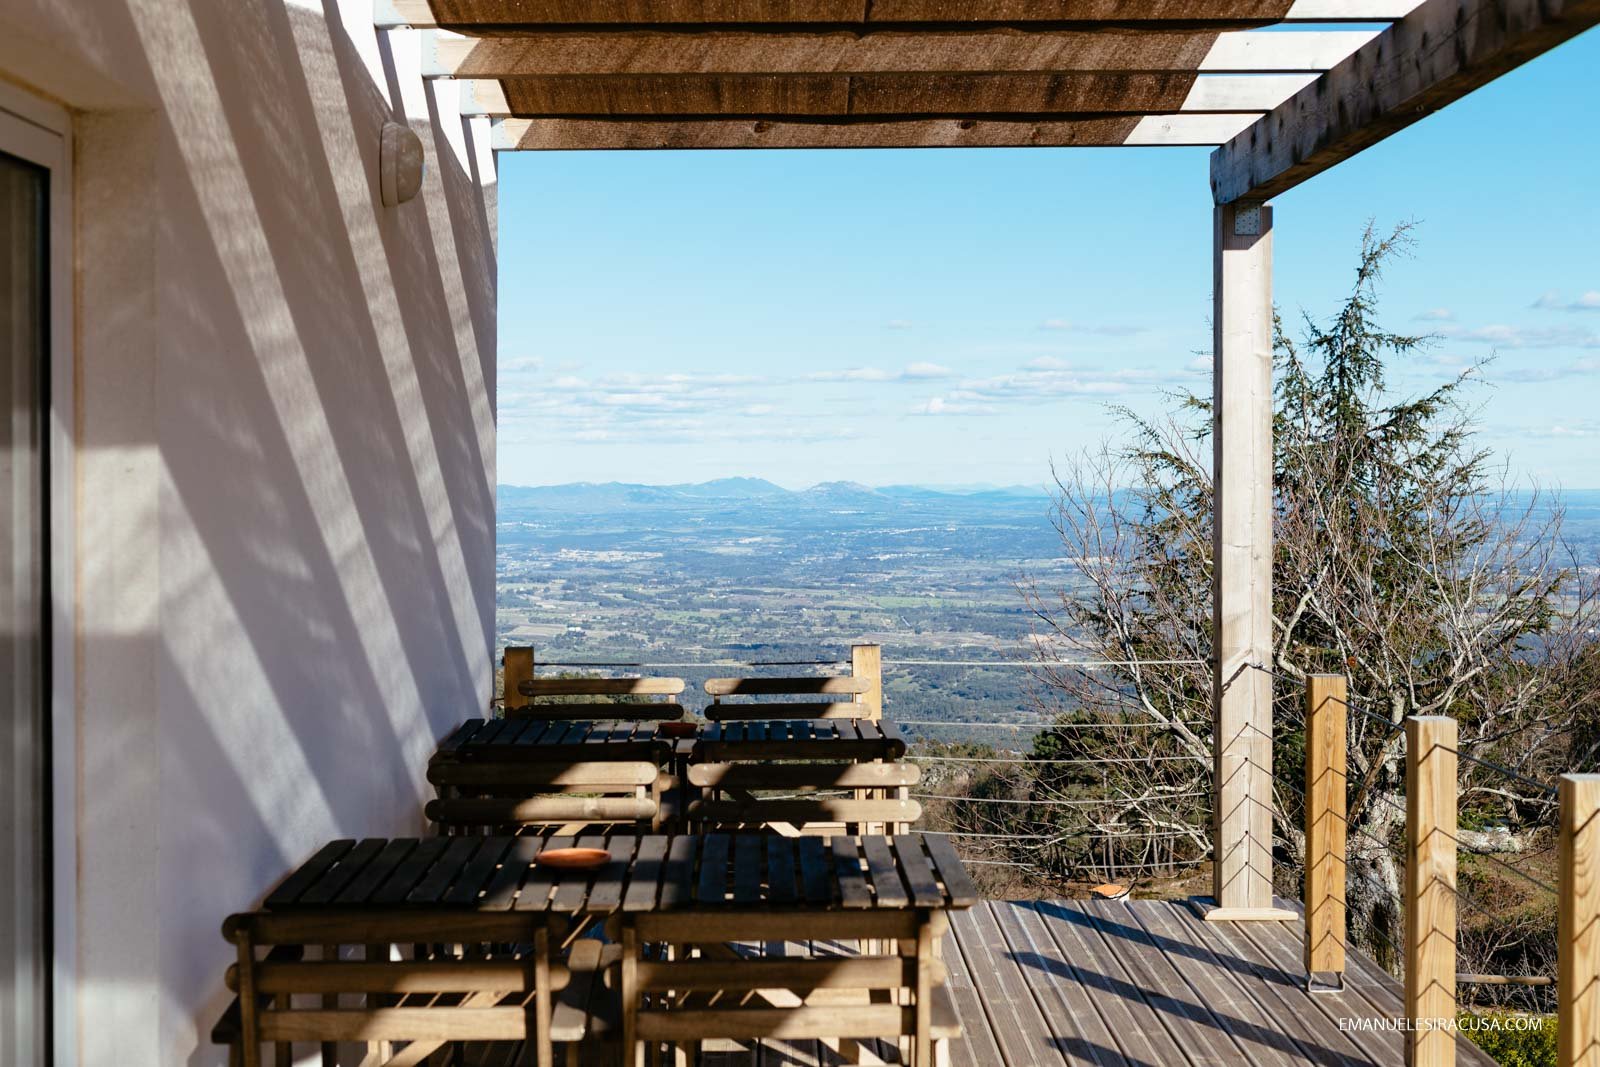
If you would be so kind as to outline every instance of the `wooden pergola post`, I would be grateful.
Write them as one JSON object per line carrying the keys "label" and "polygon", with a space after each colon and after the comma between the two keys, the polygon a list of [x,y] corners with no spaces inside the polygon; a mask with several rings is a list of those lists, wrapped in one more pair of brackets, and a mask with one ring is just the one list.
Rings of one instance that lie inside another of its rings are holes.
{"label": "wooden pergola post", "polygon": [[1214,747],[1213,898],[1205,914],[1209,920],[1287,919],[1295,916],[1272,905],[1272,683],[1265,669],[1271,661],[1272,615],[1272,411],[1273,306],[1271,281],[1272,210],[1264,205],[1240,202],[1216,207],[1214,217],[1214,460],[1213,657]]}
{"label": "wooden pergola post", "polygon": [[1456,1034],[1452,1028],[1457,1015],[1456,969],[1458,729],[1455,719],[1445,716],[1412,716],[1406,720],[1407,807],[1404,917],[1405,935],[1404,1007],[1411,1026],[1406,1035],[1406,1067],[1453,1067],[1456,1061]]}
{"label": "wooden pergola post", "polygon": [[1306,678],[1305,845],[1304,903],[1305,911],[1305,959],[1308,989],[1315,989],[1314,979],[1317,974],[1338,974],[1341,989],[1346,962],[1347,924],[1346,912],[1347,780],[1347,683],[1344,676],[1318,674]]}
{"label": "wooden pergola post", "polygon": [[1558,899],[1558,1014],[1557,1063],[1562,1067],[1600,1067],[1600,774],[1562,775],[1559,784],[1560,893]]}

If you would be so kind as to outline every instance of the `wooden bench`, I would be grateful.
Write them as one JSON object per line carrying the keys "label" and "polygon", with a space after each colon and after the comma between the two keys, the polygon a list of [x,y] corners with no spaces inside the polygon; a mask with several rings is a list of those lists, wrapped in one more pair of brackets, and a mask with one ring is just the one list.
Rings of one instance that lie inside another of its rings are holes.
{"label": "wooden bench", "polygon": [[237,995],[211,1030],[211,1042],[227,1046],[232,1067],[254,1067],[261,1063],[261,1045],[272,1045],[277,1064],[293,1063],[297,1045],[318,1044],[325,1066],[337,1063],[337,1045],[350,1042],[368,1049],[362,1061],[400,1067],[442,1061],[474,1067],[521,1065],[537,1058],[526,1053],[537,1042],[539,989],[550,997],[548,1042],[564,1048],[569,1066],[619,1059],[620,1003],[614,985],[601,977],[620,960],[620,948],[588,935],[575,941],[566,957],[541,969],[532,953],[481,959],[445,951],[443,946],[405,946],[409,959],[392,959],[397,951],[387,942],[364,947],[362,960],[348,959],[337,945],[317,947],[315,959],[307,959],[307,943],[273,943],[259,959],[254,948],[275,936],[273,921],[245,915],[231,917],[223,931],[242,946],[239,960],[226,971],[226,986]]}
{"label": "wooden bench", "polygon": [[[753,763],[697,763],[689,766],[688,779],[700,794],[688,804],[684,815],[691,829],[704,830],[760,827],[787,835],[830,834],[905,833],[922,812],[919,803],[908,798],[908,789],[920,780],[920,766],[902,763],[804,762],[773,764]],[[830,790],[849,790],[848,796],[806,796]]]}
{"label": "wooden bench", "polygon": [[435,760],[426,773],[441,795],[426,805],[425,815],[447,832],[516,832],[524,828],[556,827],[560,833],[574,834],[586,827],[627,825],[660,829],[665,778],[657,762],[644,760],[581,760],[582,746],[574,746],[574,761],[536,760],[467,761]]}

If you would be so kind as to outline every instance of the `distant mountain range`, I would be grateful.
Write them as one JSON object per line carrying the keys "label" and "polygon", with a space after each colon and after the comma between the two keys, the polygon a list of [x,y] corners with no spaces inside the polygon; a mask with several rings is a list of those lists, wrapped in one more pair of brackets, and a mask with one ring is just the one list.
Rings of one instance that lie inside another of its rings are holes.
{"label": "distant mountain range", "polygon": [[737,505],[786,506],[801,508],[884,510],[907,506],[948,504],[959,506],[1038,504],[1045,499],[1044,489],[1019,486],[993,487],[933,487],[904,485],[873,487],[846,481],[823,482],[802,490],[790,490],[764,479],[736,477],[697,483],[656,485],[616,482],[583,482],[546,486],[498,485],[497,497],[500,508],[532,508],[537,510],[588,513],[645,508],[684,508]]}

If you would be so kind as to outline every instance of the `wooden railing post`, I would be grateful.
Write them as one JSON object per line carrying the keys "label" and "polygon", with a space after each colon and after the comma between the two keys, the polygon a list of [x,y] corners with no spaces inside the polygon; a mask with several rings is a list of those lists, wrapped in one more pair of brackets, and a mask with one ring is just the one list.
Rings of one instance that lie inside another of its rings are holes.
{"label": "wooden railing post", "polygon": [[1407,751],[1407,850],[1405,866],[1405,1010],[1410,1023],[1406,1046],[1407,1067],[1453,1067],[1456,1061],[1456,941],[1458,732],[1456,720],[1445,716],[1410,716],[1406,721]]}
{"label": "wooden railing post", "polygon": [[520,684],[534,677],[534,649],[530,646],[506,646],[503,656],[503,708],[508,712],[525,708],[531,699],[520,692]]}
{"label": "wooden railing post", "polygon": [[1346,911],[1347,767],[1347,681],[1342,675],[1311,675],[1306,679],[1305,842],[1304,904],[1305,908],[1305,960],[1308,990],[1316,974],[1337,973],[1341,989],[1346,961],[1347,926]]}
{"label": "wooden railing post", "polygon": [[863,707],[861,717],[877,721],[882,718],[883,699],[881,665],[881,644],[857,644],[852,646],[852,676],[871,679],[871,688],[858,696],[857,700]]}
{"label": "wooden railing post", "polygon": [[1558,899],[1559,958],[1557,980],[1558,1012],[1558,1067],[1600,1067],[1600,774],[1563,775],[1559,783],[1560,892]]}

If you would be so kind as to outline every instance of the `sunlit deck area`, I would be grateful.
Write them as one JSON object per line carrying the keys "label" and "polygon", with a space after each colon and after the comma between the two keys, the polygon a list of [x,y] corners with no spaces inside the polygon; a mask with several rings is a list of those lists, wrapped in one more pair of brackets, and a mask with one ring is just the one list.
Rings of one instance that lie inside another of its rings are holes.
{"label": "sunlit deck area", "polygon": [[[1404,1015],[1399,983],[1369,960],[1352,954],[1344,992],[1306,992],[1302,924],[1297,922],[1206,923],[1183,901],[987,901],[951,916],[952,932],[943,943],[949,990],[960,1018],[962,1036],[950,1043],[950,1067],[1185,1067],[1205,1065],[1280,1067],[1303,1064],[1390,1067],[1404,1062],[1403,1033],[1380,1026]],[[836,1053],[813,1042],[763,1041],[760,1046],[707,1044],[701,1063],[721,1067],[829,1064],[841,1062]],[[1492,1060],[1465,1040],[1458,1039],[1458,1064],[1492,1067]]]}

